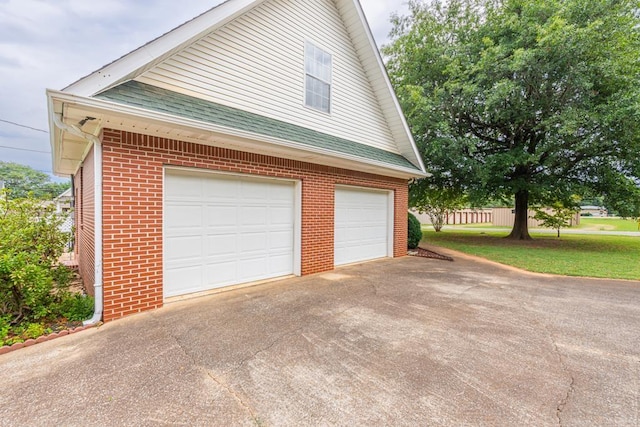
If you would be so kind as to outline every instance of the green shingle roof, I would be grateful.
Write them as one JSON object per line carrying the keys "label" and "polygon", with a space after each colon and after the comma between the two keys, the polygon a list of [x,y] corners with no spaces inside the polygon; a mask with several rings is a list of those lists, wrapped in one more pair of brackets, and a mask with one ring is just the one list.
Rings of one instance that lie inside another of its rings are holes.
{"label": "green shingle roof", "polygon": [[106,100],[181,117],[187,118],[266,136],[277,138],[298,143],[303,146],[322,148],[341,154],[345,154],[359,157],[365,160],[370,159],[398,167],[420,171],[403,156],[380,149],[326,134],[320,132],[241,110],[134,81],[129,81],[96,95],[95,98]]}

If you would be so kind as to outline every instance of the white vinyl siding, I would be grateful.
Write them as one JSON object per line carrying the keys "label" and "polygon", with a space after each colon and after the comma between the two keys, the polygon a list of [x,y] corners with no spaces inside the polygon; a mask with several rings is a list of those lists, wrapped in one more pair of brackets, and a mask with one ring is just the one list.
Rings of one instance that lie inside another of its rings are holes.
{"label": "white vinyl siding", "polygon": [[265,279],[295,274],[296,202],[295,182],[270,179],[188,172],[168,169],[165,176],[164,203],[164,297],[170,297]]}
{"label": "white vinyl siding", "polygon": [[310,42],[305,42],[305,105],[311,107],[326,113],[330,113],[331,82],[332,68],[332,58],[330,54]]}
{"label": "white vinyl siding", "polygon": [[[398,149],[393,139],[385,118],[339,12],[331,0],[302,0],[294,2],[282,0],[269,0],[146,72],[135,80],[219,103],[397,153]],[[305,106],[305,43],[308,39],[332,53],[331,114],[321,114]]]}

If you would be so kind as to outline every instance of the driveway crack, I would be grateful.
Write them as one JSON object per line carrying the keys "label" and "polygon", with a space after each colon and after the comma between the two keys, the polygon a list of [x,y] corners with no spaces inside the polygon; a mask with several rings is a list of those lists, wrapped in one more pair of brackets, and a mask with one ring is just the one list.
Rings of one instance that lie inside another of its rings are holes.
{"label": "driveway crack", "polygon": [[242,408],[246,410],[254,424],[257,426],[263,426],[264,424],[257,415],[254,409],[244,400],[240,394],[235,391],[232,387],[223,380],[215,375],[209,370],[202,367],[197,363],[195,358],[188,352],[186,350],[180,342],[178,338],[170,332],[166,332],[168,336],[172,339],[183,354],[190,360],[192,365],[196,368],[203,369],[209,378],[222,388],[239,403]]}
{"label": "driveway crack", "polygon": [[563,426],[562,418],[562,414],[564,409],[568,403],[571,397],[575,390],[575,378],[571,375],[571,381],[567,390],[566,394],[563,398],[558,405],[556,410],[556,414],[558,421],[558,425],[561,427]]}
{"label": "driveway crack", "polygon": [[575,391],[575,378],[569,369],[566,363],[563,355],[558,346],[554,335],[551,329],[547,325],[543,325],[547,331],[561,367],[569,378],[569,384],[565,394],[556,407],[556,415],[558,422],[559,427],[563,427],[563,412]]}
{"label": "driveway crack", "polygon": [[533,314],[531,317],[532,321],[537,325],[543,328],[546,332],[553,348],[553,351],[557,357],[560,367],[565,373],[568,378],[568,385],[565,393],[557,405],[555,413],[559,427],[563,427],[563,413],[571,398],[575,391],[576,383],[575,377],[569,368],[565,360],[565,357],[560,350],[554,333],[550,326],[536,315],[534,310],[531,310],[527,302],[523,300],[510,296],[513,301],[518,303],[529,312]]}
{"label": "driveway crack", "polygon": [[238,365],[236,369],[240,369],[244,364],[250,360],[254,359],[260,354],[268,351],[272,348],[279,342],[283,339],[288,336],[293,335],[301,331],[304,327],[300,327],[293,330],[287,332],[278,336],[263,348],[257,350],[250,355],[242,359]]}
{"label": "driveway crack", "polygon": [[217,377],[210,371],[206,370],[207,375],[217,384],[224,389],[247,411],[255,425],[260,426],[265,425],[260,420],[260,419],[255,412],[252,406],[247,403],[243,398],[241,394],[238,393],[229,385],[222,379]]}

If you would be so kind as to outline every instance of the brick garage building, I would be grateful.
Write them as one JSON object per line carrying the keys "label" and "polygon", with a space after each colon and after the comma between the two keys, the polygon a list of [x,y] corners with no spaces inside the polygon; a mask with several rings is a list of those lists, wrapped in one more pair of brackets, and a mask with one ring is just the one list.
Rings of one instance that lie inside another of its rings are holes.
{"label": "brick garage building", "polygon": [[78,255],[81,274],[88,291],[96,296],[96,314],[91,321],[108,320],[161,306],[167,299],[289,275],[302,275],[331,270],[337,265],[406,254],[407,180],[424,175],[424,168],[407,127],[357,0],[297,0],[293,2],[230,0],[60,91],[48,90],[55,172],[73,177]]}

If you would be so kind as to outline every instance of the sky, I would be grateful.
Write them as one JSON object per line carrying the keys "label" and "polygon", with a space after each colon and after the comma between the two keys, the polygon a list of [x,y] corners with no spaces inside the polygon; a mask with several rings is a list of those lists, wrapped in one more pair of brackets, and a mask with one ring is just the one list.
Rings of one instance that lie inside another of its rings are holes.
{"label": "sky", "polygon": [[[220,3],[222,0],[106,0],[94,1],[76,0],[0,0],[0,160],[25,164],[51,175],[51,158],[45,89],[49,88],[59,90]],[[362,6],[378,46],[385,44],[391,27],[390,20],[392,13],[405,14],[407,9],[405,0],[360,0]]]}

